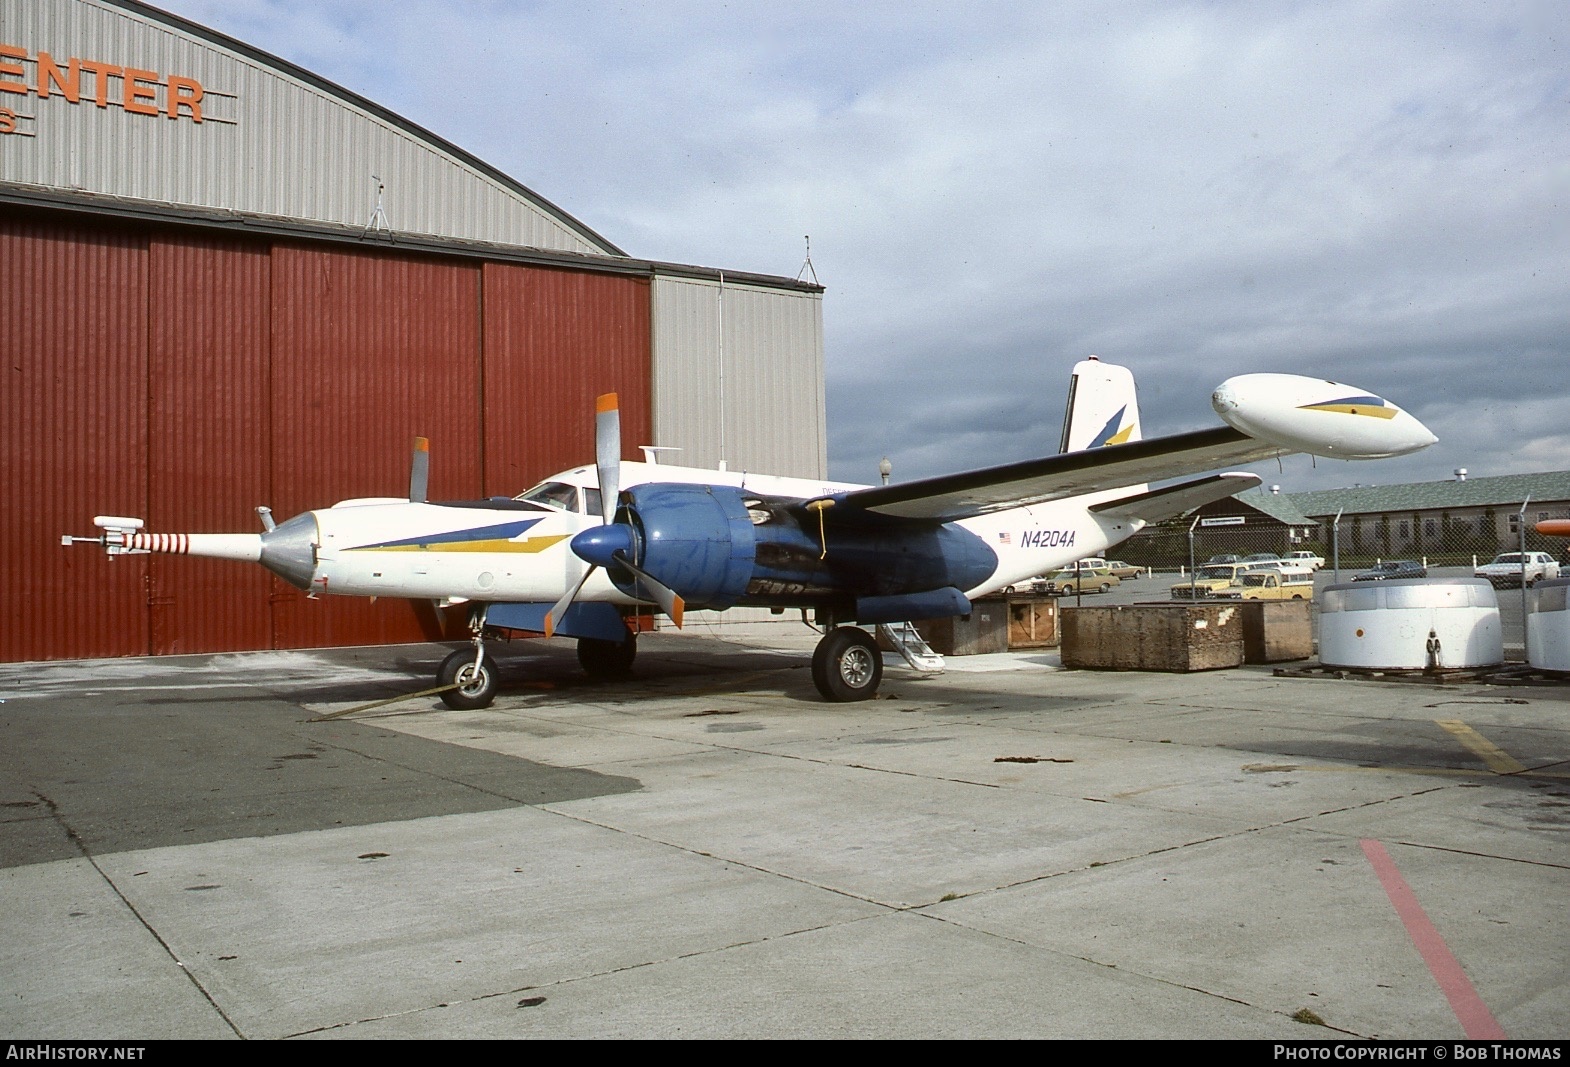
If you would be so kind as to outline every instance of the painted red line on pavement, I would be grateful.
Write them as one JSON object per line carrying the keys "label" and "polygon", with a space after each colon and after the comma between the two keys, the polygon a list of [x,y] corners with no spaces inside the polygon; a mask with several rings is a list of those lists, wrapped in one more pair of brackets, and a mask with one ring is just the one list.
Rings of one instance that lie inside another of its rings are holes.
{"label": "painted red line on pavement", "polygon": [[1360,843],[1414,944],[1443,992],[1468,1039],[1503,1039],[1507,1036],[1479,996],[1437,929],[1433,925],[1382,844],[1376,840],[1364,839]]}

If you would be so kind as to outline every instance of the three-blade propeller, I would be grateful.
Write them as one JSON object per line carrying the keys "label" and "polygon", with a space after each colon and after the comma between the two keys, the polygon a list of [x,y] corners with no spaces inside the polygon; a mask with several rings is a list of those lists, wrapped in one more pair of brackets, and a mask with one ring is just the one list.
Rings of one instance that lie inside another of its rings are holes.
{"label": "three-blade propeller", "polygon": [[577,580],[545,615],[544,632],[550,638],[596,568],[622,567],[633,575],[642,589],[680,628],[683,622],[684,602],[679,595],[636,565],[636,535],[629,524],[615,522],[619,495],[621,440],[618,398],[614,392],[596,398],[595,460],[600,490],[602,526],[581,531],[571,542],[572,552],[588,564]]}

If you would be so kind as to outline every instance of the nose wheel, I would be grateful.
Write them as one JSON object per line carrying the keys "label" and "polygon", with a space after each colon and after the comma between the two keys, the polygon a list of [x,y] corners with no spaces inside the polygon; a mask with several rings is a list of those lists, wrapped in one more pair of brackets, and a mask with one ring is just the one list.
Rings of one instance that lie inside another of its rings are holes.
{"label": "nose wheel", "polygon": [[472,710],[488,707],[493,701],[499,686],[499,677],[494,659],[486,651],[484,641],[488,605],[479,605],[470,613],[469,622],[473,648],[455,650],[443,661],[437,673],[438,687],[444,687],[439,695],[445,705],[456,710]]}
{"label": "nose wheel", "polygon": [[437,674],[438,686],[453,686],[440,692],[440,699],[450,708],[458,710],[470,710],[488,707],[493,702],[499,683],[495,660],[482,652],[477,659],[475,651],[468,649],[460,649],[450,654],[442,663]]}
{"label": "nose wheel", "polygon": [[854,626],[843,626],[832,630],[819,641],[813,655],[812,672],[815,685],[825,699],[832,702],[849,702],[869,699],[875,696],[880,685],[882,672],[882,656],[873,637],[866,631]]}

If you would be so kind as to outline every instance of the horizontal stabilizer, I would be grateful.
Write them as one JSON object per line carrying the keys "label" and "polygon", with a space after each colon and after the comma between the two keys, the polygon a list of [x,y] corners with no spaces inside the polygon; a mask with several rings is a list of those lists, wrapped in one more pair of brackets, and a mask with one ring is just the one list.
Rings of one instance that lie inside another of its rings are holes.
{"label": "horizontal stabilizer", "polygon": [[1245,473],[1225,473],[1210,476],[1092,506],[1090,510],[1098,514],[1151,524],[1157,523],[1192,510],[1206,504],[1261,485],[1261,479],[1256,475]]}

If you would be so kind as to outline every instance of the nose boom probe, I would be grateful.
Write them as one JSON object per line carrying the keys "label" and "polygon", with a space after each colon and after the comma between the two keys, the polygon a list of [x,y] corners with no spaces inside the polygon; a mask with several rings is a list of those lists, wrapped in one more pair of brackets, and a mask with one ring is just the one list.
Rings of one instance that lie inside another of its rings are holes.
{"label": "nose boom probe", "polygon": [[262,559],[262,538],[256,534],[168,534],[143,532],[144,521],[140,518],[117,516],[96,516],[92,522],[102,531],[96,536],[62,535],[61,544],[66,547],[76,543],[95,544],[101,546],[110,558],[120,555],[157,553],[180,554],[254,562]]}

